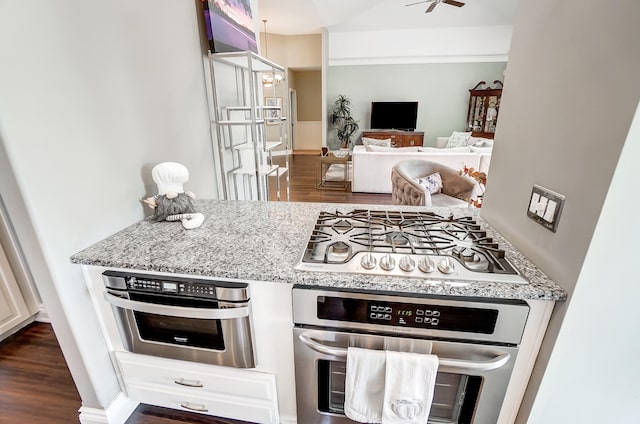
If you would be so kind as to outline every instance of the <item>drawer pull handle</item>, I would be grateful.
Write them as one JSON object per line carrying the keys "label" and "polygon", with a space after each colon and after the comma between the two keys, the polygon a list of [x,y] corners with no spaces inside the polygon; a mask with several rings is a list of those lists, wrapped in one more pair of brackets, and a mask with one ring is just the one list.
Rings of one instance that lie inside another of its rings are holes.
{"label": "drawer pull handle", "polygon": [[204,387],[202,383],[198,380],[189,380],[182,378],[175,380],[174,383],[179,385],[191,387]]}
{"label": "drawer pull handle", "polygon": [[208,410],[205,405],[201,404],[193,404],[189,402],[184,402],[180,404],[183,408],[199,412],[208,412]]}

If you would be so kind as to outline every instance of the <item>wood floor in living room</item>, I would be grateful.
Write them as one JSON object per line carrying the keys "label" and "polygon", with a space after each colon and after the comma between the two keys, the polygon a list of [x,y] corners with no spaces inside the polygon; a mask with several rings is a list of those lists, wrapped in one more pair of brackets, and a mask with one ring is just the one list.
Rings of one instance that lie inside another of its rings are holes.
{"label": "wood floor in living room", "polygon": [[[317,170],[319,153],[314,155],[293,155],[289,156],[289,169],[290,175],[291,197],[290,201],[301,202],[342,203],[369,204],[377,204],[392,205],[392,200],[391,194],[357,193],[353,193],[349,190],[335,190],[317,189]],[[281,200],[287,200],[284,178],[281,178]],[[275,189],[275,182],[270,181],[270,199],[276,200]],[[273,163],[283,166],[285,162],[285,156],[276,156]]]}

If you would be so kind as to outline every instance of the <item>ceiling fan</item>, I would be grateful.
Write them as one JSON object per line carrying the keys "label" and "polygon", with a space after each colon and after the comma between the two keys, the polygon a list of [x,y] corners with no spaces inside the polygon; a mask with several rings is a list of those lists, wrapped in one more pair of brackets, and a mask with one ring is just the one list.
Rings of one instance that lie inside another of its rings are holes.
{"label": "ceiling fan", "polygon": [[411,6],[424,3],[431,3],[425,11],[425,13],[429,13],[432,12],[438,3],[443,3],[458,7],[461,7],[465,5],[465,3],[453,0],[422,0],[424,1],[413,2],[415,3],[406,4],[406,6]]}

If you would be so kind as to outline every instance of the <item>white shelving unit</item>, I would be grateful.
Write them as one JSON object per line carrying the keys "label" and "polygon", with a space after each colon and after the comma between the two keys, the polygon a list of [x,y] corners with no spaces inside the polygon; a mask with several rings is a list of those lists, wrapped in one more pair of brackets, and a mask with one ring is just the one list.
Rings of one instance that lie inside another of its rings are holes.
{"label": "white shelving unit", "polygon": [[[209,62],[212,80],[210,96],[212,106],[211,119],[216,167],[218,168],[221,190],[225,199],[236,200],[269,200],[269,181],[276,183],[276,200],[281,200],[281,181],[285,180],[287,199],[290,191],[288,154],[283,167],[273,163],[273,151],[279,148],[289,151],[289,140],[285,115],[288,92],[285,69],[278,65],[252,52],[209,53]],[[270,86],[262,82],[266,79],[272,81]]]}

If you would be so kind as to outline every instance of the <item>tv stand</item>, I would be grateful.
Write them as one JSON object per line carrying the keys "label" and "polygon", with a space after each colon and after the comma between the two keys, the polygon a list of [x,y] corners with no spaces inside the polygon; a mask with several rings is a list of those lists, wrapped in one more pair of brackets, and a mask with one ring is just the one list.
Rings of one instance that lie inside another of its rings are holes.
{"label": "tv stand", "polygon": [[424,138],[424,132],[394,130],[393,130],[364,130],[361,137],[380,139],[385,139],[390,138],[392,147],[399,147],[422,146]]}

